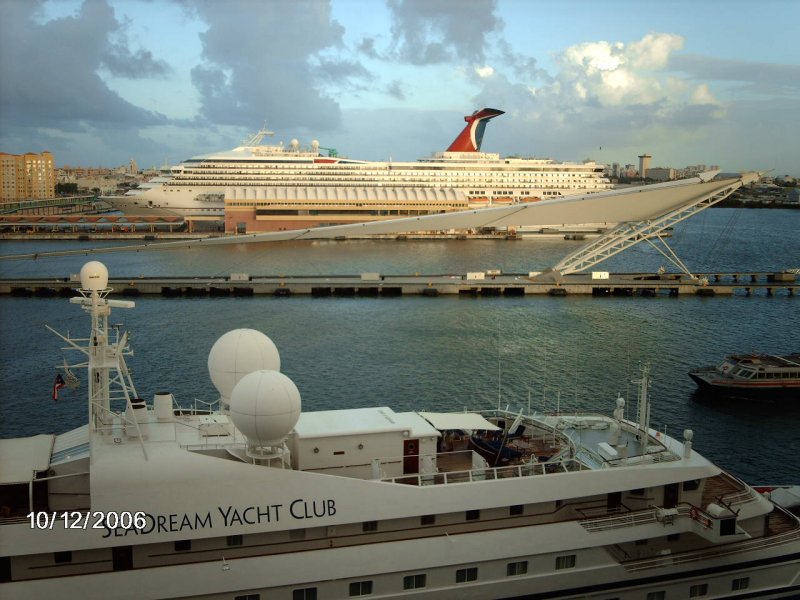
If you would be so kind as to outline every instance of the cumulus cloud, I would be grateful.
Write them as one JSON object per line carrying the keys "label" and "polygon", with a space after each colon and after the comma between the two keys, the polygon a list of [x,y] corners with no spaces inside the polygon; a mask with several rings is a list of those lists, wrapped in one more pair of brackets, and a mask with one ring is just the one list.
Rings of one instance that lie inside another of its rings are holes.
{"label": "cumulus cloud", "polygon": [[165,65],[146,52],[124,52],[110,40],[124,38],[124,28],[115,17],[113,9],[103,0],[85,2],[76,15],[42,23],[36,20],[42,9],[44,2],[3,2],[3,17],[0,21],[0,65],[2,80],[0,87],[0,119],[3,123],[3,131],[23,131],[29,128],[33,135],[39,127],[53,127],[68,131],[85,131],[90,127],[141,127],[165,122],[164,116],[139,108],[126,101],[108,87],[97,73],[103,66],[117,73],[138,77],[164,71]]}
{"label": "cumulus cloud", "polygon": [[102,63],[112,75],[134,79],[154,77],[163,77],[169,74],[171,70],[165,61],[156,59],[150,51],[140,49],[135,53],[131,53],[126,40],[111,45],[102,59]]}
{"label": "cumulus cloud", "polygon": [[692,78],[707,81],[718,81],[740,83],[747,89],[751,91],[771,94],[780,93],[787,95],[796,95],[800,89],[800,65],[792,64],[775,64],[743,60],[725,59],[689,54],[670,56],[668,69],[684,73]]}
{"label": "cumulus cloud", "polygon": [[192,80],[201,94],[202,117],[213,123],[251,126],[266,117],[284,127],[304,126],[317,130],[330,130],[340,124],[340,109],[336,100],[325,92],[325,86],[335,81],[344,87],[369,81],[371,76],[364,68],[351,60],[339,58],[331,49],[341,48],[344,29],[332,16],[329,3],[312,0],[289,2],[260,2],[253,0],[233,0],[224,2],[204,2],[190,4],[209,28],[201,35],[204,64],[193,69]]}
{"label": "cumulus cloud", "polygon": [[458,0],[388,0],[388,5],[393,17],[392,33],[397,55],[403,61],[418,65],[441,63],[458,59],[472,63],[483,63],[487,37],[500,27],[500,20],[495,16],[496,0],[472,0],[468,3]]}
{"label": "cumulus cloud", "polygon": [[560,91],[573,89],[576,98],[583,102],[596,103],[602,106],[621,106],[629,104],[653,104],[670,100],[670,90],[664,86],[666,78],[662,72],[668,61],[671,53],[683,46],[683,38],[671,34],[651,33],[640,40],[626,45],[620,42],[612,43],[604,41],[579,44],[566,49],[557,58],[561,71],[558,77],[561,84]]}
{"label": "cumulus cloud", "polygon": [[[478,80],[481,88],[473,99],[475,106],[490,105],[505,109],[508,118],[495,120],[485,139],[485,148],[501,148],[506,152],[551,157],[564,160],[577,160],[590,157],[606,161],[600,148],[613,148],[632,155],[647,148],[654,149],[655,140],[667,139],[695,143],[703,137],[711,125],[725,115],[725,107],[707,83],[689,80],[676,74],[671,67],[673,55],[683,47],[682,37],[666,33],[651,33],[631,42],[590,41],[566,48],[554,56],[557,69],[548,74],[542,72],[532,60],[527,70],[507,69],[493,73],[490,79]],[[510,64],[524,64],[523,57],[516,57]]]}

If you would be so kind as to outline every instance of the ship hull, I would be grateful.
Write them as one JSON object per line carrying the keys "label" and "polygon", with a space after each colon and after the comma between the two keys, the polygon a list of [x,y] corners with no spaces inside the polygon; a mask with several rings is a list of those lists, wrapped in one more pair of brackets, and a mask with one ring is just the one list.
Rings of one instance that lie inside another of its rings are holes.
{"label": "ship hull", "polygon": [[[747,598],[796,598],[800,590],[796,577],[800,566],[800,541],[755,551],[732,548],[724,555],[704,559],[694,556],[668,555],[656,560],[618,562],[603,546],[544,553],[541,542],[552,539],[539,526],[505,531],[444,535],[420,540],[396,540],[363,544],[341,541],[342,546],[303,551],[287,547],[283,554],[265,546],[266,556],[234,558],[235,550],[222,551],[178,565],[127,569],[111,572],[48,578],[2,584],[3,598],[8,600],[38,597],[90,600],[110,597],[127,599],[190,597],[208,600],[229,599],[234,595],[261,594],[260,598],[290,599],[299,597],[334,598],[353,596],[352,582],[360,583],[360,589],[381,597],[397,597],[409,592],[418,598],[447,598],[606,599],[613,596],[622,600],[639,600],[649,593],[664,592],[666,598],[689,598],[689,590],[704,585],[709,598],[730,597],[732,585],[746,585]],[[575,555],[581,576],[569,569],[561,572],[552,568],[563,554]],[[458,570],[475,568],[476,580],[457,582]],[[423,587],[408,589],[408,577],[424,573]],[[508,564],[519,564],[526,561],[526,573],[510,574]],[[296,595],[299,590],[315,590],[311,596]],[[562,525],[561,535],[567,535],[568,525]]]}
{"label": "ship hull", "polygon": [[753,382],[742,382],[729,378],[723,378],[715,369],[705,370],[697,370],[689,371],[689,376],[698,385],[698,390],[704,394],[718,397],[762,400],[766,401],[773,400],[800,400],[800,382],[788,380]]}

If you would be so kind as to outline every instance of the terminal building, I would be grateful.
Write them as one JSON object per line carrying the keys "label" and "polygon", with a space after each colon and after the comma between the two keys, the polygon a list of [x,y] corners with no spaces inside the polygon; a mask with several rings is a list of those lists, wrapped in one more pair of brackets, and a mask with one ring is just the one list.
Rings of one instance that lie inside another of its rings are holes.
{"label": "terminal building", "polygon": [[225,232],[230,233],[248,233],[290,230],[435,214],[469,209],[470,205],[468,198],[461,190],[452,188],[444,189],[403,187],[328,187],[322,186],[262,187],[230,187],[225,190]]}

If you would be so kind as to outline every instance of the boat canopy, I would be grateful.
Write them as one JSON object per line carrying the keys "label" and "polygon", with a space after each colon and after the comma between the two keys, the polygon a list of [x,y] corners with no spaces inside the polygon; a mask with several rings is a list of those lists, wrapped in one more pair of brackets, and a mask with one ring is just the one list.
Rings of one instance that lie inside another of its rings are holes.
{"label": "boat canopy", "polygon": [[52,448],[56,436],[43,434],[24,438],[0,439],[0,481],[1,485],[28,483],[34,480],[37,472],[46,471],[49,467]]}
{"label": "boat canopy", "polygon": [[449,430],[483,430],[496,431],[501,429],[477,413],[444,413],[418,412],[418,414],[428,421],[435,428],[440,431]]}

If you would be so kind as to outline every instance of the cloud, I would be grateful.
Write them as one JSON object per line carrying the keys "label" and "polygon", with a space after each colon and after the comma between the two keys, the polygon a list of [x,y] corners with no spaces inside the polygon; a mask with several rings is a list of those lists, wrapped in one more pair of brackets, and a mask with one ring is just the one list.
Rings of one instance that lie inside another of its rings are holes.
{"label": "cloud", "polygon": [[172,71],[165,61],[155,59],[150,51],[142,50],[132,53],[126,45],[127,41],[112,44],[102,60],[103,65],[115,76],[134,79],[156,77],[165,77]]}
{"label": "cloud", "polygon": [[341,83],[346,87],[370,81],[371,76],[368,71],[353,61],[338,56],[337,50],[343,49],[343,27],[331,17],[330,3],[310,0],[290,2],[258,2],[254,0],[233,0],[224,2],[205,2],[189,4],[209,27],[201,36],[204,64],[191,70],[192,80],[201,95],[201,117],[212,123],[250,126],[267,118],[286,128],[304,126],[316,130],[331,130],[340,124],[340,108],[338,102],[324,90],[328,84]]}
{"label": "cloud", "polygon": [[751,91],[772,94],[779,93],[796,95],[800,87],[800,65],[792,64],[779,64],[740,60],[725,59],[689,54],[671,56],[667,67],[671,70],[684,73],[692,78],[706,81],[729,82],[737,82],[743,84]]}
{"label": "cloud", "polygon": [[580,101],[608,107],[632,104],[654,104],[669,101],[671,88],[665,86],[666,78],[662,73],[672,52],[681,48],[683,41],[681,37],[670,34],[649,33],[640,40],[627,45],[621,42],[611,43],[604,41],[579,44],[566,49],[557,58],[561,71],[558,77],[561,93],[573,90],[574,98]]}
{"label": "cloud", "polygon": [[388,6],[393,16],[392,32],[397,57],[402,61],[417,65],[441,63],[456,60],[479,63],[484,61],[487,37],[500,27],[501,21],[495,16],[496,0],[472,0],[466,3],[461,0],[388,0]]}
{"label": "cloud", "polygon": [[[3,18],[0,23],[0,117],[4,134],[27,129],[33,143],[38,128],[52,127],[74,132],[106,127],[110,129],[153,125],[165,122],[164,116],[140,108],[126,101],[110,89],[97,73],[104,65],[116,72],[139,76],[163,69],[164,65],[145,52],[129,53],[122,52],[108,40],[124,33],[111,8],[104,0],[84,2],[77,14],[42,23],[36,20],[43,6],[42,2],[3,2]],[[134,63],[143,59],[143,63],[137,67]]]}
{"label": "cloud", "polygon": [[388,95],[398,100],[406,100],[406,95],[403,84],[400,80],[393,80],[386,88],[385,90]]}

